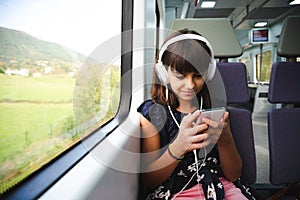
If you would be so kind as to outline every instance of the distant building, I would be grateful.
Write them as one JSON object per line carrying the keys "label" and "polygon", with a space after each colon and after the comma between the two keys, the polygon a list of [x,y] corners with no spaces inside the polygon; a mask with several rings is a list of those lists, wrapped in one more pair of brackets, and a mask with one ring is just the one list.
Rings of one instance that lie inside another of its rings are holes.
{"label": "distant building", "polygon": [[45,67],[44,72],[46,74],[51,74],[53,72],[53,68],[51,67]]}
{"label": "distant building", "polygon": [[17,75],[27,77],[29,76],[29,69],[21,68],[23,69],[17,70],[16,70],[8,68],[9,69],[5,70],[5,74],[12,76],[13,75]]}

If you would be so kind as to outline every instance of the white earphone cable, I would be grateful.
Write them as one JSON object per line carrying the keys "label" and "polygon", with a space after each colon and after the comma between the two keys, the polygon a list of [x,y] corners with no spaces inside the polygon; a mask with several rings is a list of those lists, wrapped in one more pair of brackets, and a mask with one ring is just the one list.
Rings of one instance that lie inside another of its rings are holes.
{"label": "white earphone cable", "polygon": [[[206,159],[207,154],[206,149],[204,146],[204,157],[199,169],[198,164],[198,158],[197,154],[196,149],[193,150],[194,156],[195,161],[196,171],[192,176],[186,185],[175,195],[174,195],[172,199],[173,199],[179,195],[187,186],[191,181],[196,174],[197,176],[197,181],[200,188],[200,185],[201,178],[199,174],[199,172],[203,165]],[[173,113],[169,104],[168,103],[168,108],[172,118],[177,126],[179,130],[180,126]],[[203,99],[201,95],[200,108],[200,112],[202,109],[203,103]],[[165,85],[166,89],[166,98],[168,101],[168,89],[167,85]],[[199,193],[199,194],[201,198],[201,194],[200,189],[199,187],[198,189]]]}

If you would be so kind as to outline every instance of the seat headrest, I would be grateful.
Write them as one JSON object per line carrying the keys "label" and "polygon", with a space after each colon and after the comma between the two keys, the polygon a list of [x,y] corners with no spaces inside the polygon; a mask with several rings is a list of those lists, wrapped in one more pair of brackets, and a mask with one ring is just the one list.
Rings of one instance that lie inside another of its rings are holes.
{"label": "seat headrest", "polygon": [[278,62],[273,64],[271,73],[268,97],[269,102],[274,103],[296,104],[300,103],[300,63],[292,62]]}
{"label": "seat headrest", "polygon": [[280,36],[278,46],[278,50],[277,52],[279,56],[286,57],[299,57],[300,55],[299,34],[300,36],[300,15],[298,16],[291,16],[286,18],[283,24],[282,30]]}
{"label": "seat headrest", "polygon": [[227,104],[238,104],[247,103],[250,101],[250,97],[248,88],[247,77],[246,67],[244,63],[230,62],[232,63],[217,63],[217,67],[220,73],[223,80],[226,92],[227,102]]}
{"label": "seat headrest", "polygon": [[215,58],[230,58],[239,57],[242,53],[242,47],[237,39],[232,26],[230,20],[226,18],[206,18],[204,19],[179,19],[173,20],[170,26],[170,31],[175,31],[187,28],[188,29],[196,31],[207,39],[211,44],[215,54]]}

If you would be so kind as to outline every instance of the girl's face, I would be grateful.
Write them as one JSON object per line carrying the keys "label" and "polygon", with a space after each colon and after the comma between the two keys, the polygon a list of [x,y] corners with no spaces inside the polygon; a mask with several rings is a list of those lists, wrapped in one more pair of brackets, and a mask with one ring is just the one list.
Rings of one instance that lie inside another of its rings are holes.
{"label": "girl's face", "polygon": [[184,74],[182,74],[179,72],[169,67],[168,70],[170,85],[173,91],[176,95],[178,99],[179,102],[191,102],[195,97],[198,92],[200,92],[205,82],[204,76],[198,73],[192,72]]}

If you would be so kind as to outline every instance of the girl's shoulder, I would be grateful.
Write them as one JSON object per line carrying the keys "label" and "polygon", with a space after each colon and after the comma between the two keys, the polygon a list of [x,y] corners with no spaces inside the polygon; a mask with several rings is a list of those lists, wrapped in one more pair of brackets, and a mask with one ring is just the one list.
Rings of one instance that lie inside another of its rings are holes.
{"label": "girl's shoulder", "polygon": [[150,121],[152,121],[154,117],[155,118],[165,116],[166,116],[166,110],[165,106],[164,106],[149,99],[150,100],[145,100],[137,109],[137,111],[143,115],[144,117]]}
{"label": "girl's shoulder", "polygon": [[141,104],[137,109],[137,111],[141,113],[149,110],[154,104],[155,103],[151,100],[149,99],[147,100],[146,100],[142,103]]}

